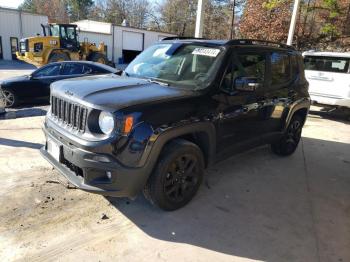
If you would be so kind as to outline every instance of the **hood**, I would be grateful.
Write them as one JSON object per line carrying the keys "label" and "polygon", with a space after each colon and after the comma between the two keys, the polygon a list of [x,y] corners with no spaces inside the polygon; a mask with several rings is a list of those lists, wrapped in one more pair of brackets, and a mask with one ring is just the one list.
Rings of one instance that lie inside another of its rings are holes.
{"label": "hood", "polygon": [[31,77],[28,75],[24,75],[22,76],[18,76],[7,78],[1,81],[0,82],[3,84],[18,82],[21,82],[29,79]]}
{"label": "hood", "polygon": [[118,76],[110,74],[111,75],[81,77],[54,82],[51,86],[51,94],[54,96],[58,96],[77,103],[84,104],[93,108],[112,111],[136,105],[154,102],[161,100],[171,100],[196,95],[195,91],[184,90],[161,85],[155,83],[151,83],[146,80],[135,78]]}

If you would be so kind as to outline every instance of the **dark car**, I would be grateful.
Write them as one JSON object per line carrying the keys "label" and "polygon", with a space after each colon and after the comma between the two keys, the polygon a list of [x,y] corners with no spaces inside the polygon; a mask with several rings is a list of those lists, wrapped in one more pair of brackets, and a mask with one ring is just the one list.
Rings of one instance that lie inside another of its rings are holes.
{"label": "dark car", "polygon": [[187,204],[195,195],[202,181],[205,168],[234,154],[264,144],[270,144],[274,153],[283,156],[291,155],[297,148],[310,105],[307,82],[305,78],[302,56],[292,47],[281,44],[248,40],[219,41],[190,39],[176,40],[166,39],[144,51],[127,67],[122,76],[86,77],[56,82],[52,86],[52,104],[43,126],[47,141],[41,151],[43,156],[74,185],[86,191],[110,196],[135,198],[142,189],[146,197],[154,204],[165,210],[174,210]]}
{"label": "dark car", "polygon": [[38,69],[29,75],[20,76],[7,79],[0,82],[0,87],[2,88],[6,101],[6,107],[13,107],[22,102],[33,102],[33,100],[43,99],[49,102],[50,92],[50,84],[56,81],[69,78],[79,77],[85,75],[95,75],[102,74],[117,73],[118,70],[109,66],[97,63],[86,61],[66,61],[64,62],[58,62],[49,64]]}

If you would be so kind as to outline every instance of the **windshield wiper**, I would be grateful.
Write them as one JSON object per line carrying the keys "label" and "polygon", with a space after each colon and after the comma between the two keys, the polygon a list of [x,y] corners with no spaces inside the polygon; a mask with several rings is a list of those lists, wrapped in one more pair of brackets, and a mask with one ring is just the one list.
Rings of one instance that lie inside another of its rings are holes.
{"label": "windshield wiper", "polygon": [[169,86],[169,84],[155,79],[149,78],[145,78],[145,80],[151,83],[155,83],[159,85],[165,86]]}

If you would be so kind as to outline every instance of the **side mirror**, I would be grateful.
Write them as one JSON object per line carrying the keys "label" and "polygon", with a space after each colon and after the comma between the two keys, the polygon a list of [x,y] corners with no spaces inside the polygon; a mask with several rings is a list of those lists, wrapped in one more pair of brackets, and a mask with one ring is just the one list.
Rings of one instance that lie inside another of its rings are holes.
{"label": "side mirror", "polygon": [[261,83],[259,83],[259,79],[254,77],[237,77],[234,82],[234,88],[237,90],[247,92],[253,92],[257,90],[257,89],[261,87]]}
{"label": "side mirror", "polygon": [[113,74],[117,75],[122,76],[123,72],[123,70],[119,70],[119,69]]}

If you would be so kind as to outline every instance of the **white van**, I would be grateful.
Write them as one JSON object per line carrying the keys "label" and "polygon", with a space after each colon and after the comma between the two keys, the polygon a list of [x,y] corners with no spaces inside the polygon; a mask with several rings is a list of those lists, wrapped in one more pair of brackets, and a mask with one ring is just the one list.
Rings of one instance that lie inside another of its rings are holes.
{"label": "white van", "polygon": [[339,107],[345,107],[350,108],[350,53],[322,52],[316,52],[310,51],[303,53],[305,65],[305,74],[309,84],[309,91],[312,101],[321,104]]}

